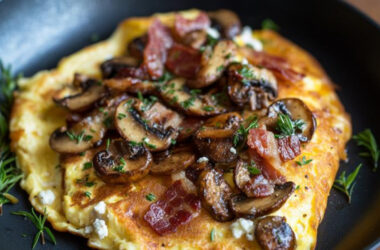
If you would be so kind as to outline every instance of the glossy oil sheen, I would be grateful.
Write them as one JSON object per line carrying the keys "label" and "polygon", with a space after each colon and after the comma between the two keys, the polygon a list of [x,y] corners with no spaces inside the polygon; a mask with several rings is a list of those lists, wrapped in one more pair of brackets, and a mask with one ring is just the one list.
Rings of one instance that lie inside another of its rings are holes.
{"label": "glossy oil sheen", "polygon": [[[103,40],[108,37],[120,21],[131,16],[151,15],[152,13],[194,8],[212,10],[220,8],[232,9],[238,13],[243,23],[258,29],[262,20],[269,17],[281,26],[280,33],[313,54],[326,70],[328,74],[339,87],[338,92],[345,107],[352,117],[354,133],[370,127],[379,140],[380,132],[379,106],[380,80],[380,30],[374,23],[345,3],[332,1],[273,1],[183,0],[179,1],[167,0],[154,1],[142,0],[62,0],[56,1],[28,0],[0,0],[0,58],[7,64],[12,64],[14,70],[29,76],[40,70],[54,68],[60,58],[66,56],[91,43],[91,38],[98,37]],[[359,150],[351,140],[347,147],[349,159],[348,163],[342,163],[339,173],[345,170],[351,172],[361,161],[365,165],[359,174],[352,198],[352,204],[348,205],[344,197],[335,190],[331,191],[325,217],[319,228],[317,249],[331,249],[337,247],[341,249],[360,249],[371,244],[380,234],[380,201],[379,197],[380,183],[380,173],[373,173],[370,168],[370,162],[358,157]],[[11,193],[21,200],[18,205],[5,205],[4,214],[0,219],[0,249],[30,249],[35,230],[32,224],[21,217],[10,215],[11,211],[30,209],[26,193],[16,186]],[[65,233],[55,232],[58,243],[54,249],[84,249],[87,243],[84,239]],[[49,243],[42,248],[40,244],[36,249],[51,249],[53,245]]]}

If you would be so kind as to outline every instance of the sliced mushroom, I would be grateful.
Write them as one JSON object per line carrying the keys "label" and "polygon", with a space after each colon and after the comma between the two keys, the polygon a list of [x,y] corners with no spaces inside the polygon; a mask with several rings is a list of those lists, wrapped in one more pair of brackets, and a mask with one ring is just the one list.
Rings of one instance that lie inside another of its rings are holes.
{"label": "sliced mushroom", "polygon": [[176,108],[180,110],[189,115],[200,116],[207,116],[214,115],[226,112],[226,107],[219,105],[218,100],[211,95],[202,95],[198,94],[200,90],[191,90],[186,87],[184,78],[175,78],[164,84],[160,89],[160,94],[162,98],[167,104]]}
{"label": "sliced mushroom", "polygon": [[195,49],[198,49],[206,42],[207,38],[207,34],[205,30],[196,30],[185,34],[185,35],[182,39],[182,43],[187,46],[191,47]]}
{"label": "sliced mushroom", "polygon": [[297,98],[287,98],[278,100],[269,106],[268,111],[267,118],[260,122],[263,123],[270,129],[275,129],[277,122],[278,114],[281,113],[288,115],[293,121],[299,121],[304,123],[301,130],[295,132],[301,142],[306,142],[311,140],[314,132],[316,128],[316,119],[311,111],[303,101]]}
{"label": "sliced mushroom", "polygon": [[295,190],[295,184],[292,182],[286,182],[286,183],[275,186],[275,190],[272,195],[266,197],[260,198],[248,198],[242,195],[234,196],[231,200],[231,207],[234,212],[236,216],[240,217],[255,218],[266,215],[275,211],[279,209],[286,201]]}
{"label": "sliced mushroom", "polygon": [[236,52],[236,45],[230,40],[222,40],[217,43],[213,49],[212,53],[203,53],[202,64],[200,69],[197,74],[196,78],[188,80],[186,84],[192,88],[203,88],[209,86],[221,77],[225,69],[232,61]]}
{"label": "sliced mushroom", "polygon": [[[186,172],[186,177],[194,183],[197,183],[198,181],[199,175],[200,175],[202,171],[208,168],[212,168],[213,166],[208,160],[207,157],[200,157],[202,158],[198,158],[197,162],[196,162],[191,166],[187,168],[186,167],[185,174]],[[204,159],[200,161],[199,159]],[[207,160],[205,160],[206,158]]]}
{"label": "sliced mushroom", "polygon": [[203,122],[203,120],[197,117],[185,117],[179,126],[179,134],[177,140],[179,142],[180,142],[184,141],[189,138],[202,126]]}
{"label": "sliced mushroom", "polygon": [[97,173],[104,182],[112,184],[118,184],[129,183],[141,179],[149,173],[150,166],[152,161],[152,157],[149,151],[147,151],[143,145],[132,145],[124,140],[122,139],[114,139],[110,144],[108,149],[98,152],[93,159],[93,164]]}
{"label": "sliced mushroom", "polygon": [[269,71],[265,69],[260,69],[256,67],[249,65],[243,65],[239,63],[234,63],[229,66],[227,71],[228,77],[228,93],[230,97],[233,102],[240,106],[244,106],[246,104],[250,105],[251,110],[258,110],[264,108],[268,106],[270,101],[277,97],[277,83],[276,79],[273,74]]}
{"label": "sliced mushroom", "polygon": [[274,191],[274,184],[270,183],[261,173],[261,170],[256,173],[251,173],[249,168],[254,166],[250,166],[242,160],[239,160],[236,165],[234,172],[234,181],[236,185],[240,190],[244,192],[246,196],[251,198],[254,197],[258,198],[267,196],[271,195]]}
{"label": "sliced mushroom", "polygon": [[143,55],[144,49],[148,40],[148,37],[146,33],[145,35],[138,37],[132,40],[128,45],[128,51],[129,55],[135,58],[139,61],[142,61],[143,59]]}
{"label": "sliced mushroom", "polygon": [[209,119],[195,134],[194,138],[194,142],[197,147],[199,152],[206,156],[214,162],[221,163],[229,163],[235,160],[238,155],[235,148],[234,149],[233,138],[235,133],[238,128],[241,121],[241,116],[237,113],[232,112],[220,115]]}
{"label": "sliced mushroom", "polygon": [[112,78],[118,75],[120,71],[137,67],[138,65],[138,61],[136,58],[130,57],[116,57],[118,58],[113,58],[106,61],[101,64],[101,69],[103,77],[104,78]]}
{"label": "sliced mushroom", "polygon": [[130,77],[126,77],[124,78],[113,78],[104,80],[104,84],[109,88],[112,90],[117,90],[115,91],[121,92],[126,91],[126,92],[135,94],[139,92],[143,94],[153,94],[156,90],[156,86],[154,82],[146,80],[142,80]]}
{"label": "sliced mushroom", "polygon": [[220,170],[212,169],[206,169],[200,174],[199,179],[199,196],[201,197],[203,206],[210,212],[213,218],[219,221],[227,221],[233,219],[233,214],[229,207],[229,201],[232,194],[232,189],[223,178],[223,174]]}
{"label": "sliced mushroom", "polygon": [[255,231],[255,236],[260,246],[265,250],[279,250],[277,249],[286,250],[292,250],[296,248],[296,240],[295,235],[293,231],[287,222],[285,217],[275,216],[268,216],[259,220],[258,220]]}
{"label": "sliced mushroom", "polygon": [[182,120],[178,114],[172,110],[168,109],[158,102],[151,104],[147,104],[137,99],[130,99],[134,101],[127,101],[120,103],[116,110],[115,119],[115,125],[121,136],[128,141],[132,142],[145,144],[150,151],[159,151],[167,149],[171,144],[172,141],[176,139],[178,132],[176,129]]}
{"label": "sliced mushroom", "polygon": [[104,102],[103,106],[94,110],[80,120],[70,125],[70,127],[61,127],[54,131],[50,137],[49,143],[51,148],[55,151],[61,153],[80,153],[92,147],[100,141],[104,136],[107,129],[113,128],[113,119],[116,106],[128,97],[125,95],[119,95],[121,96],[116,96]]}
{"label": "sliced mushroom", "polygon": [[95,102],[99,100],[107,94],[106,87],[102,83],[102,82],[96,79],[88,78],[84,76],[80,75],[76,75],[74,79],[74,85],[78,85],[82,88],[82,92],[74,95],[69,96],[59,99],[53,98],[54,102],[66,108],[71,111],[76,112],[80,112],[85,111],[92,107]]}
{"label": "sliced mushroom", "polygon": [[195,155],[191,146],[189,145],[178,145],[171,149],[161,152],[155,153],[153,156],[153,161],[151,169],[151,173],[154,174],[169,175],[175,172],[185,169],[191,165],[195,162]]}
{"label": "sliced mushroom", "polygon": [[223,9],[221,9],[216,11],[208,12],[208,16],[209,16],[212,22],[211,26],[215,28],[221,33],[223,38],[232,39],[237,35],[241,33],[241,23],[239,17],[233,12],[229,10]]}

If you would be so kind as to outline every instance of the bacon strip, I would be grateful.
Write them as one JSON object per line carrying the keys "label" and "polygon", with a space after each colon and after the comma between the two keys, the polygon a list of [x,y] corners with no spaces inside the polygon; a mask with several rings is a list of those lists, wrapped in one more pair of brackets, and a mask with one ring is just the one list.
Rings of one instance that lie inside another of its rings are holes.
{"label": "bacon strip", "polygon": [[175,44],[168,52],[168,57],[166,62],[166,66],[168,70],[175,74],[175,75],[187,78],[194,78],[200,67],[202,55],[198,50],[178,44]]}
{"label": "bacon strip", "polygon": [[144,50],[144,56],[143,67],[146,67],[147,71],[152,79],[157,79],[163,75],[164,71],[164,64],[166,60],[167,54],[167,50],[172,46],[173,42],[169,29],[165,26],[156,18],[151,25],[148,30],[148,41]]}
{"label": "bacon strip", "polygon": [[299,138],[295,135],[291,135],[293,136],[282,137],[284,138],[279,138],[277,142],[278,143],[278,147],[281,159],[285,162],[293,159],[298,156],[301,152],[300,147],[300,143]]}
{"label": "bacon strip", "polygon": [[260,66],[266,68],[270,70],[274,73],[276,77],[281,79],[286,80],[293,82],[297,82],[303,79],[305,75],[294,70],[287,60],[281,57],[271,55],[265,52],[256,51],[250,48],[244,47],[245,48],[240,48],[240,52],[245,56],[250,63],[256,66]]}
{"label": "bacon strip", "polygon": [[151,205],[148,210],[144,216],[144,220],[148,223],[155,232],[161,235],[163,235],[171,233],[176,232],[178,227],[185,224],[189,223],[194,217],[198,216],[201,207],[201,203],[199,198],[193,194],[187,193],[182,185],[182,182],[179,180],[172,184],[161,198],[161,199]]}
{"label": "bacon strip", "polygon": [[182,16],[182,15],[178,14],[175,16],[174,29],[174,33],[177,37],[181,38],[185,36],[188,33],[197,30],[203,30],[209,27],[211,23],[211,22],[208,16],[205,12],[200,12],[198,16],[196,18],[192,19],[187,19]]}

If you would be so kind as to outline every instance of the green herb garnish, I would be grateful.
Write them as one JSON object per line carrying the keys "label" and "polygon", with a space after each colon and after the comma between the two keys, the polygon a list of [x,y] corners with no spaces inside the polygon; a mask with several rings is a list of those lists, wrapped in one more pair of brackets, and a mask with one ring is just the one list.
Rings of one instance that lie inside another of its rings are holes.
{"label": "green herb garnish", "polygon": [[235,146],[240,145],[238,144],[244,145],[244,141],[245,142],[250,129],[255,128],[257,128],[258,124],[258,119],[257,117],[253,117],[252,120],[246,128],[241,124],[239,128],[234,135],[233,140],[234,147]]}
{"label": "green herb garnish", "polygon": [[261,25],[262,29],[272,30],[277,31],[279,30],[279,26],[272,20],[268,18],[263,20]]}
{"label": "green herb garnish", "polygon": [[123,113],[118,113],[117,117],[120,121],[121,120],[127,117],[127,115]]}
{"label": "green herb garnish", "polygon": [[261,174],[261,170],[256,167],[256,163],[253,161],[252,160],[249,166],[247,166],[247,168],[250,174],[255,175]]}
{"label": "green herb garnish", "polygon": [[214,111],[214,107],[210,106],[204,106],[202,109],[205,111],[210,112],[210,111]]}
{"label": "green herb garnish", "polygon": [[368,152],[361,152],[359,155],[363,157],[371,157],[373,162],[373,171],[377,171],[378,163],[380,152],[379,148],[378,148],[376,140],[373,134],[370,129],[367,129],[353,136],[353,138],[356,142],[358,146],[361,146],[367,149]]}
{"label": "green herb garnish", "polygon": [[84,195],[89,198],[91,198],[91,192],[87,191],[83,193],[85,194]]}
{"label": "green herb garnish", "polygon": [[210,233],[210,240],[212,243],[215,239],[215,228],[213,228]]}
{"label": "green herb garnish", "polygon": [[305,124],[303,120],[296,120],[294,121],[287,115],[279,112],[277,122],[277,128],[276,126],[277,131],[281,134],[276,134],[275,137],[277,138],[281,138],[293,135],[299,130],[303,130],[302,129],[304,125]]}
{"label": "green herb garnish", "polygon": [[34,224],[38,231],[35,236],[32,245],[32,249],[34,249],[37,244],[40,237],[41,237],[41,241],[44,246],[45,243],[45,238],[44,234],[46,231],[46,233],[49,237],[51,241],[54,245],[56,244],[56,240],[52,232],[51,231],[45,224],[47,218],[46,207],[44,210],[43,216],[39,215],[38,217],[36,214],[33,208],[32,207],[31,212],[32,213],[25,211],[12,212],[13,215],[18,215],[23,216],[27,218]]}
{"label": "green herb garnish", "polygon": [[92,162],[86,162],[86,164],[85,162],[82,170],[86,170],[90,168],[92,168],[93,165]]}
{"label": "green herb garnish", "polygon": [[353,172],[351,173],[346,177],[346,171],[343,171],[339,178],[335,180],[333,187],[337,189],[345,194],[347,198],[349,203],[351,203],[351,198],[353,189],[355,185],[354,181],[358,174],[362,165],[363,164],[359,164]]}
{"label": "green herb garnish", "polygon": [[152,201],[156,200],[156,196],[154,194],[150,193],[147,195],[146,194],[146,198],[148,201]]}
{"label": "green herb garnish", "polygon": [[156,146],[150,143],[149,144],[149,139],[145,137],[144,139],[143,137],[143,144],[148,147],[152,149],[155,149],[156,147]]}
{"label": "green herb garnish", "polygon": [[296,164],[300,166],[303,166],[309,164],[311,162],[312,162],[313,159],[307,159],[307,161],[305,156],[303,156],[301,160],[302,161],[296,161]]}
{"label": "green herb garnish", "polygon": [[83,140],[84,141],[89,141],[94,137],[91,135],[87,135],[82,131],[76,134],[75,132],[70,131],[66,131],[66,135],[68,136],[70,140],[76,141],[77,145],[78,144]]}

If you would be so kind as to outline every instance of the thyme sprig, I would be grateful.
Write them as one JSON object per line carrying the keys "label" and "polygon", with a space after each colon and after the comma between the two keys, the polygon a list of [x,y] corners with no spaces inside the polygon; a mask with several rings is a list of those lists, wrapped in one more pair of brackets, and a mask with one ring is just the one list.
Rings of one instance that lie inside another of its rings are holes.
{"label": "thyme sprig", "polygon": [[305,124],[303,120],[294,120],[294,121],[287,115],[279,112],[277,121],[277,125],[276,129],[280,133],[275,135],[276,138],[281,138],[293,135],[299,130],[303,130],[302,129]]}
{"label": "thyme sprig", "polygon": [[247,118],[249,119],[249,123],[247,127],[245,127],[241,124],[239,128],[235,133],[233,138],[233,142],[234,146],[243,145],[244,145],[248,134],[250,129],[255,128],[257,128],[258,124],[258,119],[257,117],[253,117],[251,118]]}
{"label": "thyme sprig", "polygon": [[373,164],[373,171],[377,170],[380,151],[377,145],[377,143],[373,134],[370,129],[365,129],[365,130],[352,137],[356,141],[357,145],[366,148],[367,152],[361,152],[359,155],[363,157],[368,157],[372,158]]}
{"label": "thyme sprig", "polygon": [[346,175],[346,171],[343,171],[339,177],[339,178],[335,180],[333,187],[342,192],[345,194],[348,200],[348,203],[351,203],[351,198],[352,194],[355,184],[354,182],[361,168],[362,164],[359,164],[353,172],[351,172],[347,177]]}
{"label": "thyme sprig", "polygon": [[41,237],[41,241],[44,246],[45,243],[45,238],[44,234],[46,231],[46,233],[49,237],[51,241],[54,245],[56,244],[56,240],[52,232],[51,231],[45,224],[47,218],[46,207],[44,210],[43,216],[39,215],[37,216],[33,208],[32,207],[31,212],[24,211],[12,212],[13,215],[16,215],[23,216],[29,219],[34,225],[37,229],[38,231],[35,236],[32,245],[32,249],[34,249],[37,244],[40,237]]}

